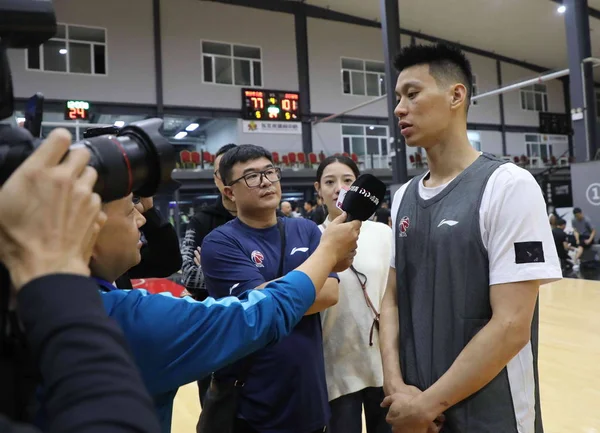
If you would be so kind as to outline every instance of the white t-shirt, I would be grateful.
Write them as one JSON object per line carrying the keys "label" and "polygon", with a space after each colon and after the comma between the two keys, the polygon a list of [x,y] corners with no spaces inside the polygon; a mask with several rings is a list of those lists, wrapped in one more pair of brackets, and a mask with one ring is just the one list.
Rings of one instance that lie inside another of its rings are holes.
{"label": "white t-shirt", "polygon": [[[488,252],[490,285],[535,280],[541,280],[542,284],[561,279],[562,273],[546,210],[546,205],[540,187],[530,172],[511,163],[502,164],[490,177],[483,194],[480,210],[480,226],[483,243]],[[514,243],[542,241],[545,262],[517,264]],[[401,200],[411,180],[402,186],[395,194],[392,204],[392,216],[394,239],[397,234],[396,218]],[[442,191],[449,183],[431,188],[425,187],[422,180],[419,185],[419,195],[426,200],[433,198]],[[395,268],[395,241],[392,245],[391,266]]]}
{"label": "white t-shirt", "polygon": [[[356,392],[369,387],[383,387],[382,363],[377,329],[373,335],[373,346],[369,346],[369,336],[374,317],[372,310],[368,307],[359,282],[352,270],[348,269],[338,274],[339,280],[339,302],[321,313],[325,367],[328,391],[330,401],[342,396]],[[366,289],[371,301],[379,312],[389,273],[389,262],[392,240],[392,233],[390,227],[384,224],[365,220],[362,226],[358,242],[357,254],[354,259],[353,265],[357,271],[366,275],[367,279]],[[323,230],[330,221],[326,220],[319,228]]]}

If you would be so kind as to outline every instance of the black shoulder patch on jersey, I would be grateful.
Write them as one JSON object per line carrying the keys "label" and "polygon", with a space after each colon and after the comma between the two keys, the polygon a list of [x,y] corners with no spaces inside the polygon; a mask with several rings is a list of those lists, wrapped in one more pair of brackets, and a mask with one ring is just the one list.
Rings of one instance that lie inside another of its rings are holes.
{"label": "black shoulder patch on jersey", "polygon": [[514,243],[515,255],[515,264],[537,263],[541,263],[545,262],[543,247],[543,243],[538,241],[533,242],[526,242]]}

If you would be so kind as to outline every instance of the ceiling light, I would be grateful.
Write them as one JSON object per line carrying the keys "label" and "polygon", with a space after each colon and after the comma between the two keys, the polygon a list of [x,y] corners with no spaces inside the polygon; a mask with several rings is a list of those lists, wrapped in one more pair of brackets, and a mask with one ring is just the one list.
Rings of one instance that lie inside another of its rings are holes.
{"label": "ceiling light", "polygon": [[178,133],[174,136],[174,138],[179,140],[184,138],[188,135],[187,132],[183,131],[182,131]]}
{"label": "ceiling light", "polygon": [[374,126],[370,126],[369,128],[370,130],[374,130],[376,128]]}
{"label": "ceiling light", "polygon": [[566,11],[566,6],[562,5],[561,5],[557,8],[557,12],[561,14],[564,14]]}
{"label": "ceiling light", "polygon": [[24,118],[26,117],[17,117],[17,124],[19,124],[24,123],[26,119]]}
{"label": "ceiling light", "polygon": [[126,124],[124,123],[126,122],[118,120],[120,121],[115,121],[114,124],[115,127],[121,128]]}
{"label": "ceiling light", "polygon": [[197,123],[192,123],[186,127],[186,131],[191,132],[195,131],[200,125]]}
{"label": "ceiling light", "polygon": [[64,49],[60,49],[59,52],[62,55],[66,55],[67,53],[67,49],[63,48]]}

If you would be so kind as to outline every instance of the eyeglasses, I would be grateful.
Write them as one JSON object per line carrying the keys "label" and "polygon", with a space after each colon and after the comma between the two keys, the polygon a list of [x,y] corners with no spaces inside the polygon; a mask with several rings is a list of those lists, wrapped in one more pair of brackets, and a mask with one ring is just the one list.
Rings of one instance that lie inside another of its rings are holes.
{"label": "eyeglasses", "polygon": [[249,173],[241,177],[230,182],[229,186],[231,186],[243,179],[249,188],[255,188],[259,187],[262,183],[264,176],[269,182],[274,183],[280,181],[281,177],[281,169],[278,167],[273,167],[262,171],[258,172]]}

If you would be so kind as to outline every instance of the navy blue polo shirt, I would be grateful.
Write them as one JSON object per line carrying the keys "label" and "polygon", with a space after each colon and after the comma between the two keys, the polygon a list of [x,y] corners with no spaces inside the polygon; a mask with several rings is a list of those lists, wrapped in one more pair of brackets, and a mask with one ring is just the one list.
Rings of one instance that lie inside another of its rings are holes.
{"label": "navy blue polo shirt", "polygon": [[[254,429],[263,433],[309,433],[327,425],[330,416],[324,362],[320,313],[303,317],[291,334],[276,344],[251,354],[252,366],[243,389],[238,413],[238,417],[246,420]],[[201,260],[209,295],[216,298],[232,295],[237,296],[266,282],[278,278],[281,249],[281,236],[277,226],[264,229],[251,228],[236,218],[213,231],[206,237],[202,245]],[[298,218],[283,218],[286,238],[283,273],[290,272],[304,262],[316,249],[320,241],[321,233],[316,224],[309,220]],[[217,377],[233,377],[239,369],[239,363],[217,373]]]}

